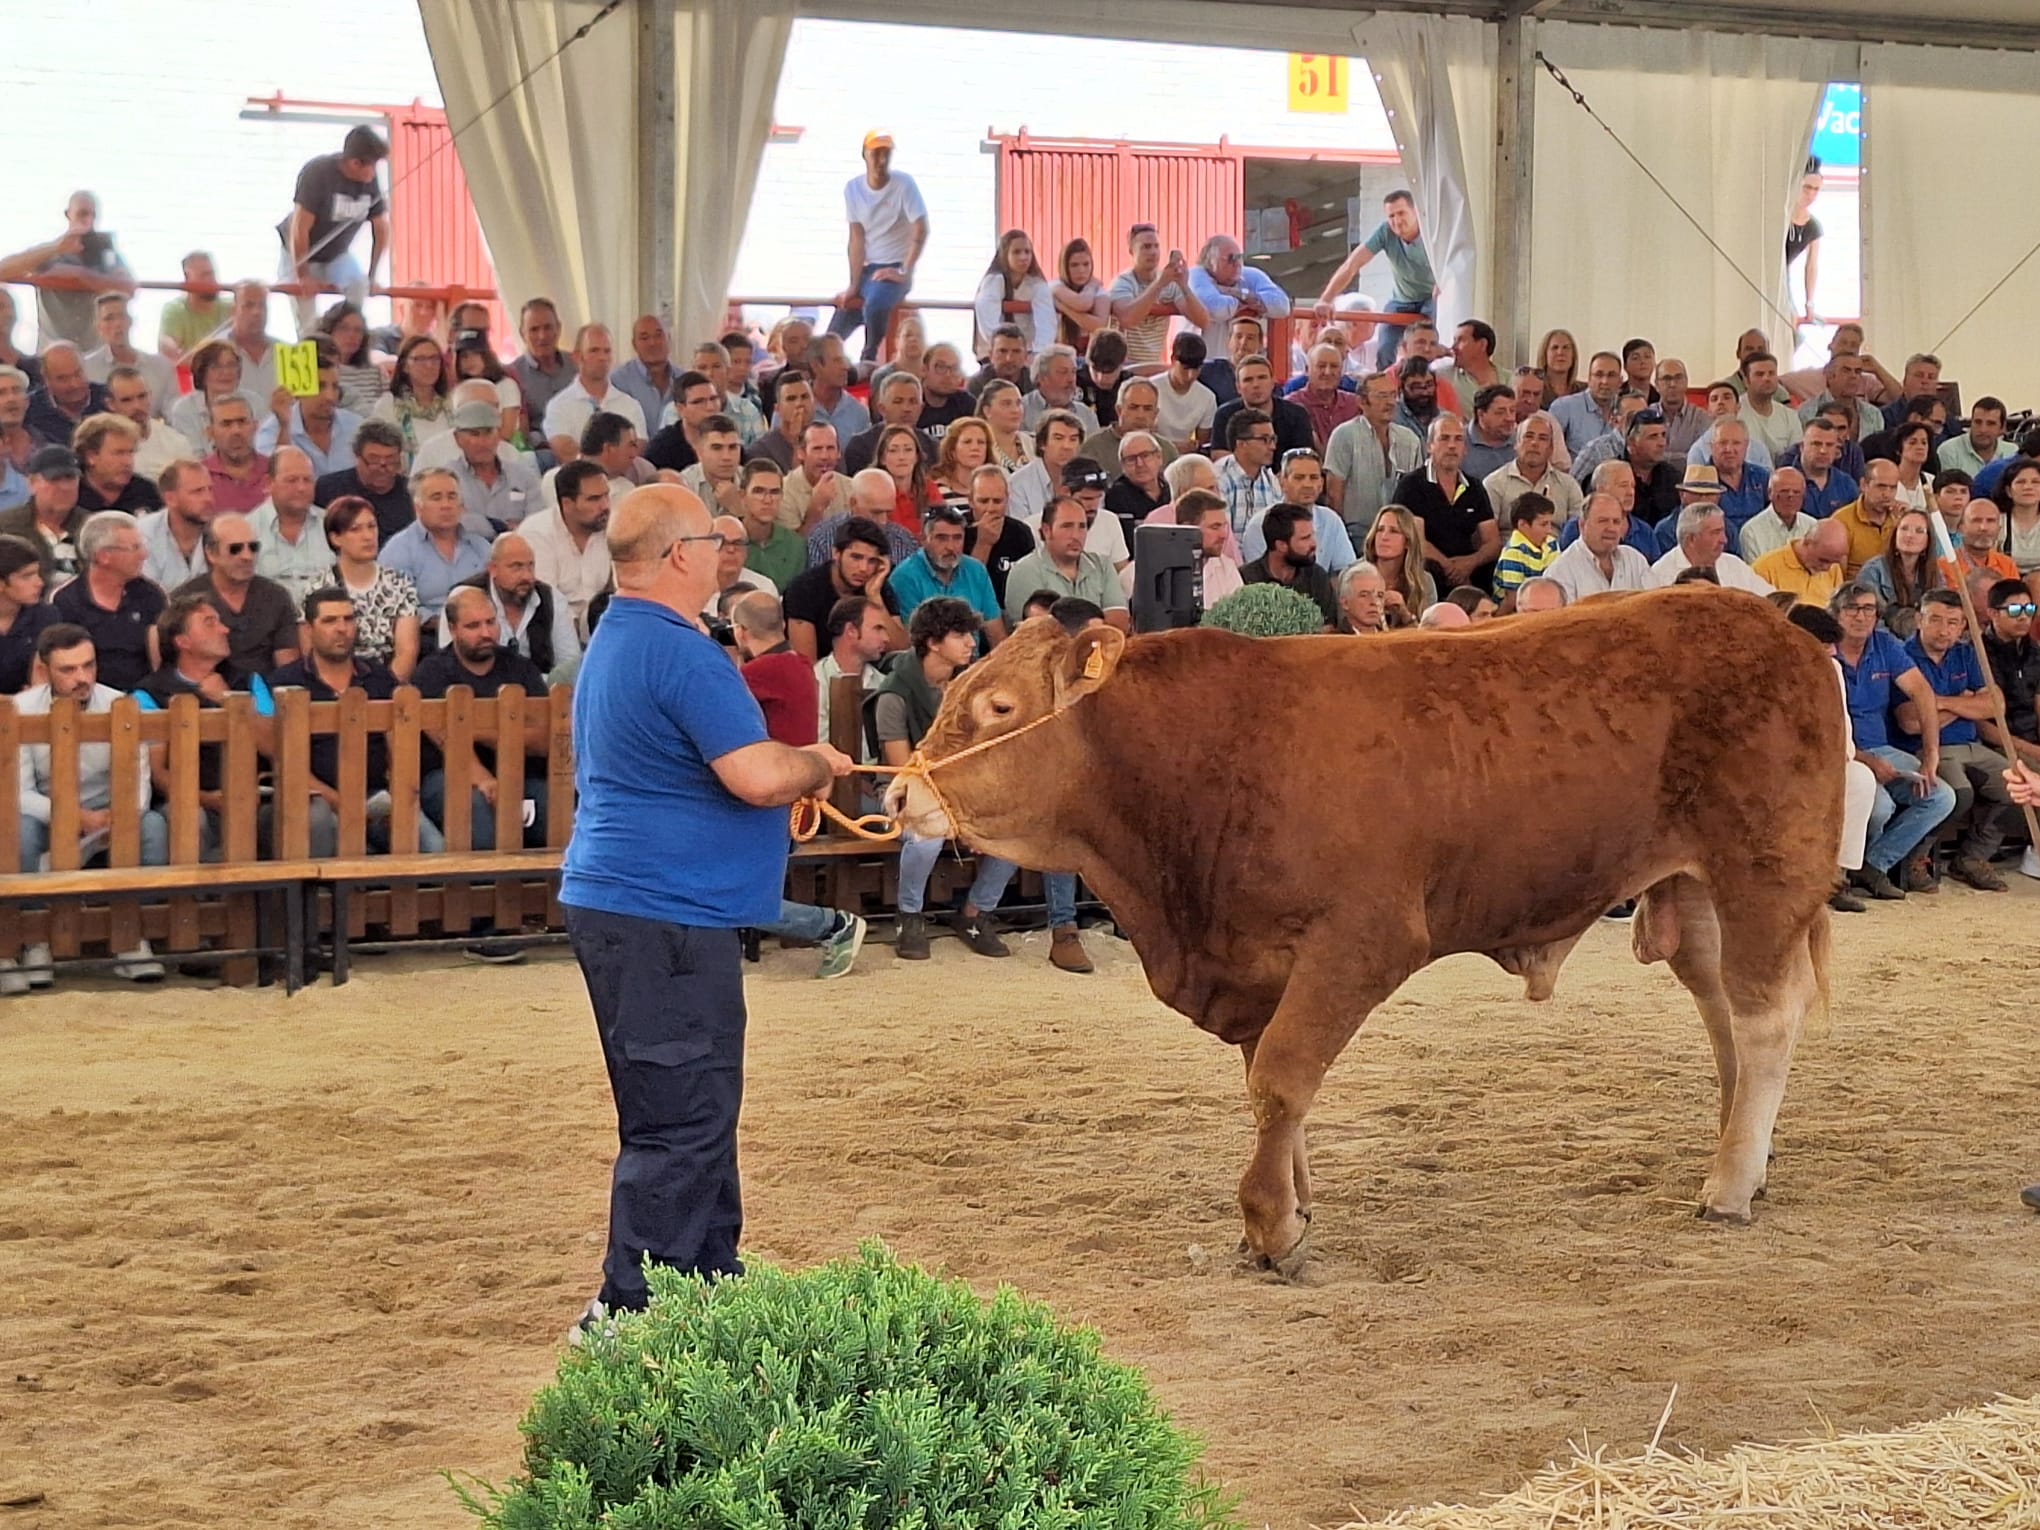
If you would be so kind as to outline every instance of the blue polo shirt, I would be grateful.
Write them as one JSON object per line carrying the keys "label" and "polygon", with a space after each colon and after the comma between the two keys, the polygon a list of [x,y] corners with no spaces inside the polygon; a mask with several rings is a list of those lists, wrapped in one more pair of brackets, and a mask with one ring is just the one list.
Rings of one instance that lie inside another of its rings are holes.
{"label": "blue polo shirt", "polygon": [[613,598],[586,652],[572,698],[578,804],[563,870],[560,898],[567,905],[675,924],[719,928],[771,925],[778,920],[788,849],[788,809],[751,807],[729,793],[711,767],[713,760],[768,738],[761,712],[736,667],[713,641],[668,608],[641,598]]}
{"label": "blue polo shirt", "polygon": [[[1904,653],[1919,670],[1937,696],[1955,697],[1985,689],[1988,682],[1982,675],[1974,648],[1966,637],[1957,641],[1939,663],[1931,660],[1916,634],[1904,643]],[[1971,719],[1944,718],[1940,734],[1941,745],[1952,746],[1976,743],[1980,737],[1976,723]],[[1902,746],[1915,753],[1919,753],[1920,736],[1900,733]]]}
{"label": "blue polo shirt", "polygon": [[902,621],[910,619],[915,608],[927,599],[940,596],[961,599],[985,622],[999,620],[1003,614],[987,571],[974,557],[965,554],[948,585],[942,584],[923,550],[905,560],[888,576],[885,588],[894,594]]}
{"label": "blue polo shirt", "polygon": [[1852,665],[1838,648],[1835,655],[1843,671],[1848,707],[1857,748],[1861,750],[1894,746],[1888,719],[1897,692],[1896,679],[1917,667],[1905,648],[1893,635],[1880,626],[1872,632],[1859,663]]}
{"label": "blue polo shirt", "polygon": [[1857,480],[1836,467],[1830,469],[1826,488],[1816,485],[1810,478],[1806,480],[1803,513],[1815,519],[1826,519],[1842,507],[1858,499],[1860,492]]}

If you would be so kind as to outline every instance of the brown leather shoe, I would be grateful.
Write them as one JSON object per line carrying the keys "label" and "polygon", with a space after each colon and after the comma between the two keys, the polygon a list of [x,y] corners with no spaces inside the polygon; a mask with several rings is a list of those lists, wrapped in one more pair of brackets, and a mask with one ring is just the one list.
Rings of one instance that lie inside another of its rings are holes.
{"label": "brown leather shoe", "polygon": [[1053,929],[1050,956],[1052,964],[1060,970],[1073,973],[1086,974],[1095,971],[1093,962],[1082,943],[1076,926],[1068,925]]}
{"label": "brown leather shoe", "polygon": [[1949,867],[1949,875],[1968,886],[1980,891],[1993,892],[2003,892],[2008,890],[2006,883],[1987,862],[1977,857],[1956,857]]}
{"label": "brown leather shoe", "polygon": [[1939,883],[1934,871],[1931,852],[1920,851],[1908,858],[1903,867],[1903,887],[1908,893],[1933,894],[1939,892]]}

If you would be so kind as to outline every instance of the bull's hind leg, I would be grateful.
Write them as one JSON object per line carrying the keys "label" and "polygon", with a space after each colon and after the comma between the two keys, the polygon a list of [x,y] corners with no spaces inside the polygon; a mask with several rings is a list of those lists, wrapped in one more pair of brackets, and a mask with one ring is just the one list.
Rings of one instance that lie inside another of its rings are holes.
{"label": "bull's hind leg", "polygon": [[1648,963],[1662,958],[1693,997],[1705,1025],[1719,1080],[1719,1129],[1726,1132],[1737,1085],[1737,1059],[1732,1010],[1721,972],[1721,933],[1711,893],[1698,879],[1681,873],[1652,885],[1642,894],[1632,924],[1633,947],[1638,960]]}
{"label": "bull's hind leg", "polygon": [[[1736,1075],[1733,1096],[1711,1170],[1702,1189],[1702,1217],[1747,1224],[1753,1197],[1764,1187],[1772,1134],[1782,1100],[1792,1053],[1802,1026],[1817,999],[1819,987],[1805,917],[1776,917],[1780,910],[1726,906],[1716,910],[1721,928],[1720,976],[1731,1010]],[[1825,910],[1815,909],[1813,918],[1825,918]]]}

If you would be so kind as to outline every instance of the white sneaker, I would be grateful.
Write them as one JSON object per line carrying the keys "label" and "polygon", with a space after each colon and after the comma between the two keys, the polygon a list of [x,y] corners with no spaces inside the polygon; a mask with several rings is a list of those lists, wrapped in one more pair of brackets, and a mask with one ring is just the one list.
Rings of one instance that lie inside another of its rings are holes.
{"label": "white sneaker", "polygon": [[126,980],[139,983],[152,983],[162,981],[165,975],[165,970],[161,963],[153,959],[153,952],[148,940],[143,940],[134,950],[120,954],[120,962],[114,969],[117,976]]}
{"label": "white sneaker", "polygon": [[29,946],[24,954],[23,963],[24,967],[44,969],[27,973],[27,980],[34,988],[46,988],[54,984],[53,958],[50,946],[46,943],[36,943]]}
{"label": "white sneaker", "polygon": [[0,959],[0,996],[9,997],[22,995],[30,992],[30,979],[20,971],[18,962],[13,959]]}
{"label": "white sneaker", "polygon": [[2040,879],[2040,851],[2029,845],[2025,851],[2019,867],[2020,873],[2030,878]]}

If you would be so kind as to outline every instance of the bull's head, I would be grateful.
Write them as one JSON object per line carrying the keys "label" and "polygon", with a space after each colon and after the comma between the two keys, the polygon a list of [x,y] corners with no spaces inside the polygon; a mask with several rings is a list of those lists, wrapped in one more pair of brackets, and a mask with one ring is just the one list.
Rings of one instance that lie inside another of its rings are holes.
{"label": "bull's head", "polygon": [[1127,639],[1116,629],[1099,623],[1073,636],[1045,615],[1024,623],[1002,644],[949,682],[938,715],[920,746],[920,759],[933,778],[910,772],[894,779],[885,797],[886,811],[919,838],[1009,838],[1020,826],[1007,815],[1040,802],[1039,778],[1016,776],[1017,758],[1002,753],[997,744],[1030,729],[1057,732],[1060,713],[1110,680],[1119,663]]}

